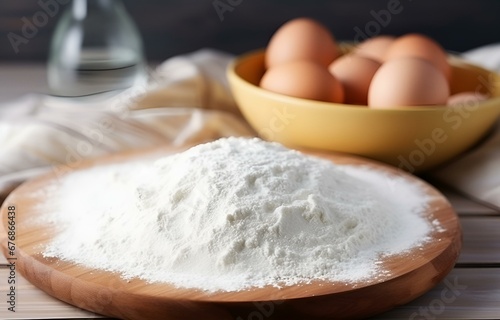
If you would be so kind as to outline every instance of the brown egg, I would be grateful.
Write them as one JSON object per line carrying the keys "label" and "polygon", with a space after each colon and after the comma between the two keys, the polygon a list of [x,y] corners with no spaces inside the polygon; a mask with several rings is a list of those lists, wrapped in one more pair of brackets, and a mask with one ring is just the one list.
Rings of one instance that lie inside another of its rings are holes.
{"label": "brown egg", "polygon": [[424,35],[418,34],[408,34],[397,39],[391,46],[387,52],[385,59],[387,61],[406,57],[421,58],[429,61],[444,74],[447,80],[449,81],[451,77],[451,68],[447,60],[447,55],[441,46],[434,40]]}
{"label": "brown egg", "polygon": [[415,58],[401,58],[388,61],[381,66],[374,76],[369,89],[368,100],[368,104],[372,108],[384,109],[403,106],[421,106],[446,105],[450,92],[449,85],[444,75],[432,64],[426,60]]}
{"label": "brown egg", "polygon": [[323,101],[341,103],[344,101],[344,91],[340,82],[321,65],[310,61],[296,61],[276,66],[268,69],[261,80],[260,85],[264,89],[278,93],[295,97]]}
{"label": "brown egg", "polygon": [[476,106],[481,102],[487,100],[488,96],[484,94],[477,92],[462,92],[453,95],[448,98],[447,103],[448,106],[459,106],[470,107],[472,108]]}
{"label": "brown egg", "polygon": [[380,66],[380,63],[374,60],[356,55],[350,54],[341,57],[337,59],[330,65],[329,70],[343,85],[345,94],[345,103],[359,105],[367,105],[368,97],[368,91],[372,78]]}
{"label": "brown egg", "polygon": [[378,36],[366,40],[361,43],[354,49],[353,53],[359,56],[367,57],[382,63],[385,61],[385,56],[389,48],[394,42],[396,38],[392,36]]}
{"label": "brown egg", "polygon": [[337,57],[341,54],[333,36],[328,29],[319,23],[309,18],[299,18],[290,21],[281,26],[272,37],[266,51],[266,66],[271,67],[290,62],[300,60],[308,60],[316,62],[326,67]]}

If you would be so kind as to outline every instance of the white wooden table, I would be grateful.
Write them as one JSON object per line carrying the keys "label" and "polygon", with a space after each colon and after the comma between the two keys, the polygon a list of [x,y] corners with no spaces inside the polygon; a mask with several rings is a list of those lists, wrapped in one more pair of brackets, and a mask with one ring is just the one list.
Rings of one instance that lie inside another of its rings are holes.
{"label": "white wooden table", "polygon": [[[414,301],[375,318],[376,319],[407,319],[411,320],[424,319],[428,320],[439,319],[500,319],[500,212],[473,202],[447,188],[437,186],[446,195],[459,215],[463,230],[463,249],[455,268],[442,283],[421,297]],[[59,301],[39,290],[18,275],[16,314],[8,312],[6,302],[8,270],[5,258],[0,255],[0,319],[78,319],[101,318],[101,316],[82,310]],[[44,67],[40,65],[20,65],[8,66],[0,64],[0,102],[13,99],[24,93],[33,92],[44,92],[46,87],[44,81]]]}

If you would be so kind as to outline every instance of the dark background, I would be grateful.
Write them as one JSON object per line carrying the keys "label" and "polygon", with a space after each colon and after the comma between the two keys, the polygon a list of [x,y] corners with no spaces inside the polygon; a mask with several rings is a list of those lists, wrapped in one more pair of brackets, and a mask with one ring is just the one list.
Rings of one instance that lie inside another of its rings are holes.
{"label": "dark background", "polygon": [[[142,34],[145,44],[148,60],[163,60],[173,55],[188,52],[205,47],[210,47],[238,54],[246,51],[265,46],[273,32],[284,22],[294,17],[307,16],[315,18],[327,25],[339,40],[354,40],[356,27],[364,30],[367,24],[375,19],[370,12],[386,9],[390,0],[318,0],[312,1],[296,0],[124,0],[126,7],[135,20]],[[398,35],[409,32],[420,32],[431,36],[440,42],[447,50],[460,52],[482,45],[500,41],[500,0],[399,0],[403,9],[401,13],[391,16],[391,21],[386,27],[380,26],[380,33]],[[0,0],[0,60],[42,60],[46,59],[52,31],[65,6],[61,5],[61,10],[26,44],[20,45],[18,53],[15,53],[7,37],[9,32],[20,34],[23,24],[22,17],[32,18],[35,13],[41,10],[37,0]],[[222,21],[214,6],[218,3],[228,4],[232,10],[224,12]],[[45,2],[54,0],[40,0]]]}

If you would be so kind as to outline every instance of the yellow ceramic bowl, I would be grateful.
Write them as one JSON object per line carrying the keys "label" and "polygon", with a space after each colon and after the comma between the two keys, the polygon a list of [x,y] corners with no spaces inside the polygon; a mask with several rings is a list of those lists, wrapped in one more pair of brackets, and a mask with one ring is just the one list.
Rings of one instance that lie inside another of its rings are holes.
{"label": "yellow ceramic bowl", "polygon": [[366,107],[316,101],[291,97],[271,92],[260,88],[258,84],[265,70],[263,50],[238,57],[228,68],[228,79],[237,103],[245,118],[261,137],[268,140],[276,141],[293,148],[306,148],[335,151],[359,155],[385,162],[413,172],[423,171],[445,162],[465,151],[481,139],[493,125],[500,114],[500,76],[487,70],[466,63],[456,58],[449,58],[453,68],[452,93],[470,91],[490,94],[491,98],[481,103],[473,103],[459,107],[404,107],[387,110],[370,109]]}

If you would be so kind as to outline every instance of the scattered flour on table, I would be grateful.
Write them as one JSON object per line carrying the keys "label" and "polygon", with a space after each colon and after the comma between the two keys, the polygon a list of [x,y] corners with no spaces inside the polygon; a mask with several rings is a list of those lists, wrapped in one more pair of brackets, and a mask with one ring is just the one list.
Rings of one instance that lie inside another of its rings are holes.
{"label": "scattered flour on table", "polygon": [[383,256],[401,253],[423,243],[435,227],[421,216],[429,200],[420,186],[404,179],[361,166],[335,165],[331,162],[292,151],[278,144],[265,142],[258,139],[228,138],[194,147],[184,152],[155,160],[108,165],[73,172],[60,179],[45,205],[47,214],[38,223],[56,226],[60,231],[44,250],[43,255],[71,261],[93,268],[117,272],[127,279],[138,277],[149,282],[168,282],[180,287],[195,288],[207,291],[238,291],[251,287],[292,285],[318,279],[334,281],[354,282],[385,274],[379,262]]}

